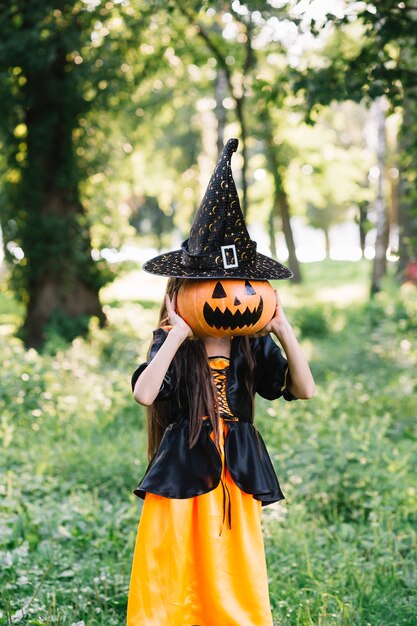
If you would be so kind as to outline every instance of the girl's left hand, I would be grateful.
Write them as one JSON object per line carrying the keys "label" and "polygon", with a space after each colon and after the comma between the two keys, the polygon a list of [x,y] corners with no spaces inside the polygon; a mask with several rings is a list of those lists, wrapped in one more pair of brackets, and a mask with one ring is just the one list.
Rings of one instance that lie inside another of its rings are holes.
{"label": "girl's left hand", "polygon": [[263,336],[271,332],[278,336],[279,336],[281,330],[288,327],[289,323],[286,317],[279,295],[275,289],[276,305],[275,312],[273,317],[270,321],[262,330],[258,332],[255,336]]}

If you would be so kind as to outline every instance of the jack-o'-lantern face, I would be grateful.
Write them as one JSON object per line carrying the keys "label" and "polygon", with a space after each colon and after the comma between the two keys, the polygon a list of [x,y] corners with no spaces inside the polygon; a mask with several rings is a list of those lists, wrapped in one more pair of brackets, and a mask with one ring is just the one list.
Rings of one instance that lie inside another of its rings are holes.
{"label": "jack-o'-lantern face", "polygon": [[253,281],[238,279],[188,279],[179,289],[177,300],[178,313],[188,324],[197,336],[225,336],[248,335],[254,334],[266,326],[273,316],[276,308],[276,300],[274,290],[268,281]]}

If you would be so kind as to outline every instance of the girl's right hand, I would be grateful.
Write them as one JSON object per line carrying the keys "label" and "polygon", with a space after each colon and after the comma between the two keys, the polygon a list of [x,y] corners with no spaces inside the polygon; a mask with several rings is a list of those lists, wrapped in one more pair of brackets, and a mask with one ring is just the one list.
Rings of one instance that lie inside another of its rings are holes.
{"label": "girl's right hand", "polygon": [[175,311],[176,300],[174,296],[172,303],[167,295],[166,302],[167,317],[171,326],[167,337],[155,355],[149,362],[138,378],[135,385],[134,392],[134,396],[137,402],[145,406],[150,406],[156,400],[165,376],[172,361],[181,344],[189,337],[193,336],[192,330],[181,317]]}
{"label": "girl's right hand", "polygon": [[184,336],[184,338],[193,337],[193,332],[191,328],[180,315],[176,312],[176,293],[173,297],[172,302],[167,294],[166,296],[166,307],[169,320],[172,327],[171,333],[175,328],[175,332],[180,334]]}

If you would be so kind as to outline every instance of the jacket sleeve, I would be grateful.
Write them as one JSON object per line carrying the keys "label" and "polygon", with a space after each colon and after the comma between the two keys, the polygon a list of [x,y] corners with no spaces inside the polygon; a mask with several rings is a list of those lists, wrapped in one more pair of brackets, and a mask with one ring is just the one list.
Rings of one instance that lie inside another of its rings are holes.
{"label": "jacket sleeve", "polygon": [[277,344],[273,340],[269,334],[265,336],[255,340],[254,351],[256,362],[255,387],[255,391],[264,398],[269,400],[273,400],[282,396],[285,400],[290,401],[298,399],[289,391],[288,386],[291,379],[287,360],[283,355]]}
{"label": "jacket sleeve", "polygon": [[[134,372],[131,378],[131,386],[133,391],[136,383],[140,375],[154,357],[164,342],[169,332],[164,328],[160,327],[153,331],[153,340],[148,353],[148,361],[145,362],[139,365]],[[154,400],[168,400],[171,396],[175,388],[173,370],[172,365],[170,365],[165,375],[157,396]]]}

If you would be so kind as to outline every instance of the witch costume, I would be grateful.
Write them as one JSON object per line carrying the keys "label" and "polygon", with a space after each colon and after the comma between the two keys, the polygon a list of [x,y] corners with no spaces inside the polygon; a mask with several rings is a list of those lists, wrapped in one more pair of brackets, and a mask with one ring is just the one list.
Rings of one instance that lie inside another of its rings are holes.
{"label": "witch costume", "polygon": [[[212,424],[208,416],[201,416],[202,426],[196,445],[189,447],[189,405],[181,374],[176,376],[171,363],[156,399],[166,403],[169,422],[158,448],[134,493],[144,500],[134,552],[128,602],[127,626],[272,626],[265,555],[261,524],[262,507],[284,498],[264,441],[254,425],[252,411],[253,398],[245,385],[245,359],[241,337],[232,337],[230,359],[221,355],[208,358],[218,399],[220,442],[216,446]],[[241,278],[247,281],[291,278],[291,272],[279,262],[258,253],[247,231],[231,170],[231,154],[237,150],[238,140],[230,139],[224,148],[194,220],[189,237],[179,250],[160,255],[144,264],[145,271],[165,276],[195,278]],[[281,397],[288,401],[296,399],[289,390],[290,377],[287,360],[270,335],[249,339],[255,365],[253,391],[270,401]],[[132,390],[137,380],[168,336],[169,327],[161,327],[155,330],[147,362],[141,364],[132,375]]]}

